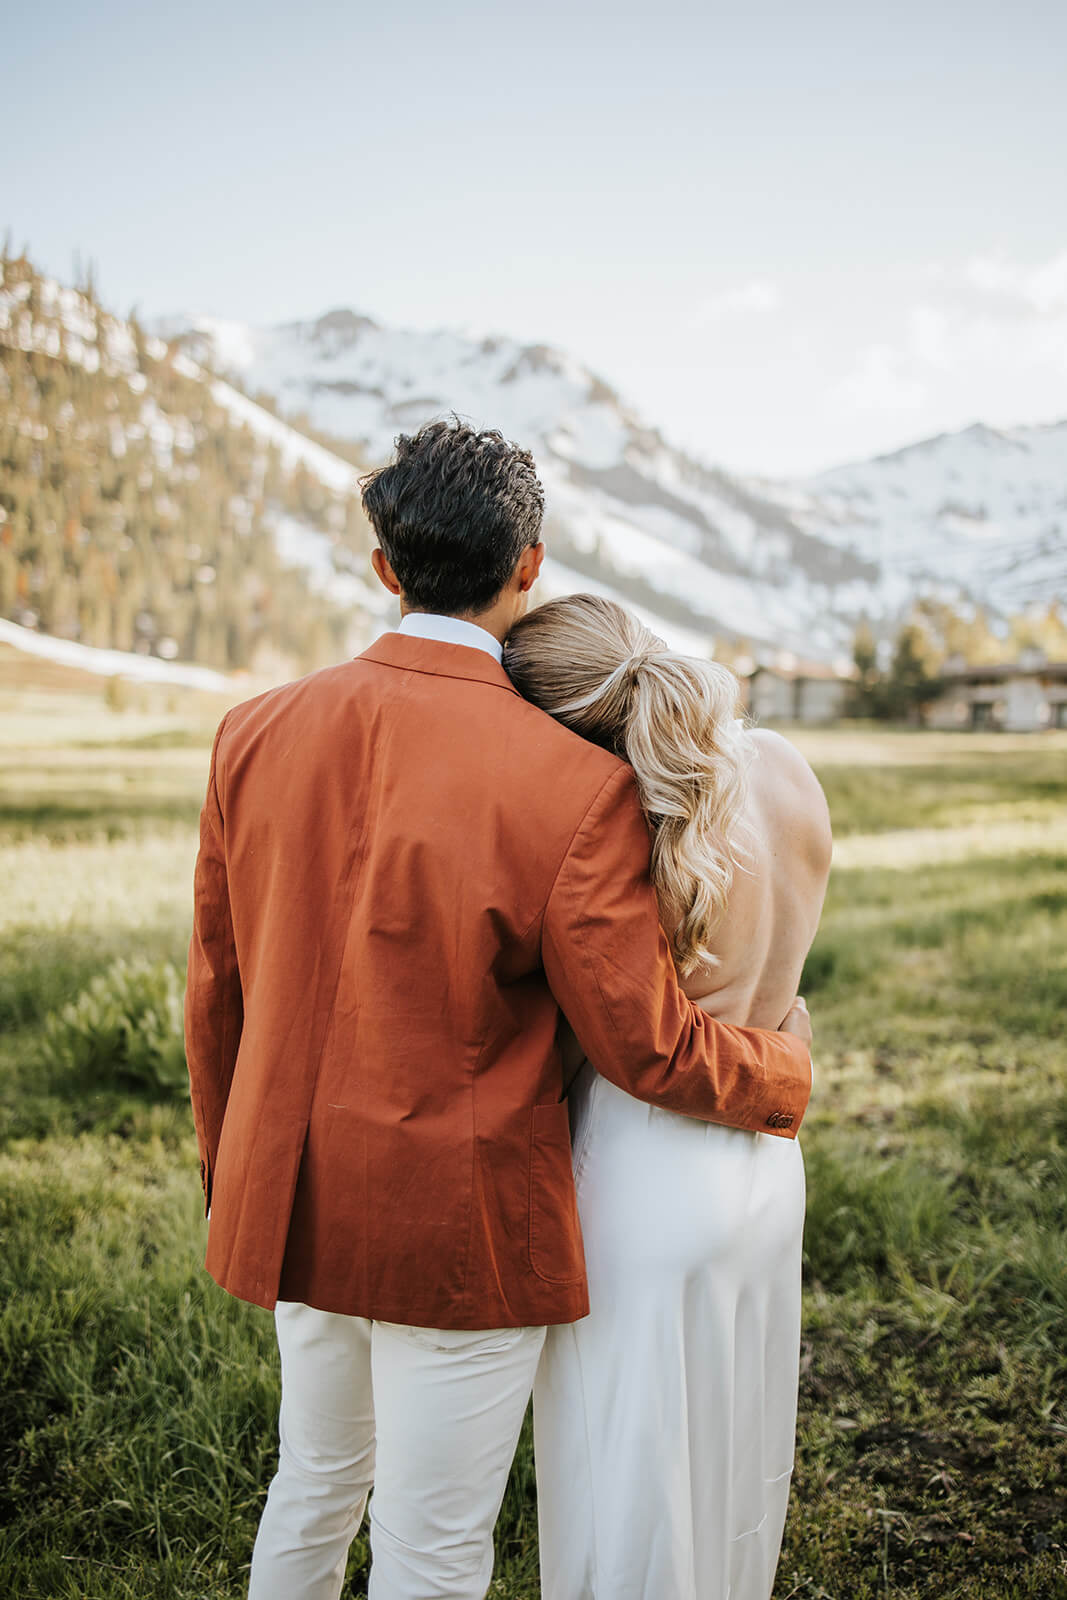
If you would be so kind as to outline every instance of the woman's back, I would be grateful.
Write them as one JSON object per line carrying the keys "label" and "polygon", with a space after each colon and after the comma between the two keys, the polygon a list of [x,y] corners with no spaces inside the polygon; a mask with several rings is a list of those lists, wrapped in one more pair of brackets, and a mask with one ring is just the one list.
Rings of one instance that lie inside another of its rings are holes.
{"label": "woman's back", "polygon": [[687,994],[711,1015],[734,1024],[777,1029],[797,992],[804,962],[817,928],[830,867],[831,829],[825,797],[807,762],[784,737],[768,730],[752,729],[746,735],[754,747],[739,839],[744,849],[730,889],[726,913],[710,944],[720,964],[695,971],[682,984]]}

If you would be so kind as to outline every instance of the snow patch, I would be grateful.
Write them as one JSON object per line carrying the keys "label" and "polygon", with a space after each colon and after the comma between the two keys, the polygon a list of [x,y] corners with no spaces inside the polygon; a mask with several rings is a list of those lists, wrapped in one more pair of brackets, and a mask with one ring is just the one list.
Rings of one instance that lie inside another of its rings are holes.
{"label": "snow patch", "polygon": [[129,678],[145,682],[165,683],[222,693],[233,693],[235,680],[222,673],[190,663],[182,663],[136,653],[96,648],[73,641],[39,633],[0,618],[0,641],[25,653],[100,676]]}

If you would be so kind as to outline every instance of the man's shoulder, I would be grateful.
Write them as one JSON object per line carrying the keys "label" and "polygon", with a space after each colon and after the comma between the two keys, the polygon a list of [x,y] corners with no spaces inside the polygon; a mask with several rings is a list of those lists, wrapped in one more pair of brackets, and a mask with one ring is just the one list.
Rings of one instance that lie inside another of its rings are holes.
{"label": "man's shoulder", "polygon": [[253,726],[277,713],[295,709],[319,699],[332,700],[336,697],[344,682],[351,674],[355,662],[344,662],[315,670],[303,676],[269,688],[236,704],[221,719],[227,730],[235,730],[246,725]]}
{"label": "man's shoulder", "polygon": [[626,763],[613,753],[577,734],[539,708],[520,697],[508,699],[507,714],[514,722],[519,735],[519,749],[525,751],[531,763],[545,764],[555,771],[561,785],[579,778],[595,793],[618,772],[630,770]]}
{"label": "man's shoulder", "polygon": [[222,717],[215,735],[217,758],[221,764],[257,744],[260,736],[274,724],[284,726],[295,717],[302,721],[314,713],[316,705],[323,707],[335,698],[345,666],[330,666],[270,688],[235,704]]}
{"label": "man's shoulder", "polygon": [[[520,783],[525,775],[548,775],[562,799],[587,803],[617,772],[631,769],[613,753],[581,737],[503,684],[431,676],[428,680],[446,702],[451,693],[463,702],[465,738],[462,748],[476,762],[480,754],[471,743],[506,744],[509,761]],[[376,698],[381,682],[392,688],[391,673],[378,671],[364,656],[351,661],[324,668],[268,690],[235,705],[225,715],[219,729],[220,748],[245,744],[270,724],[296,717],[305,725],[343,703],[358,702],[361,689]]]}

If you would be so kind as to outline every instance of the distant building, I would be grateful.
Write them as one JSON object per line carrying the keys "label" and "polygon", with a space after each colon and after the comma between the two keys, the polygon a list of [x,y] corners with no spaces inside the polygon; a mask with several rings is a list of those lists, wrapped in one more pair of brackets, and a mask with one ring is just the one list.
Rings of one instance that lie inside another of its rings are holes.
{"label": "distant building", "polygon": [[1007,731],[1037,731],[1049,728],[1067,728],[1067,662],[1050,662],[1037,650],[1022,652],[1017,662],[971,666],[951,657],[941,674],[942,693],[927,709],[926,725],[941,729],[985,729]]}
{"label": "distant building", "polygon": [[760,722],[831,723],[844,716],[853,670],[850,664],[804,661],[787,652],[781,652],[769,660],[737,664],[742,683],[742,692],[746,710],[753,719]]}

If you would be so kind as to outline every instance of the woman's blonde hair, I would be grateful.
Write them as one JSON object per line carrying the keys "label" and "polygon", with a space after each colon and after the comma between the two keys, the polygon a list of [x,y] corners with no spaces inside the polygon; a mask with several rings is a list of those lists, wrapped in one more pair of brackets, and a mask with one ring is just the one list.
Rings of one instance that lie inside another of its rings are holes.
{"label": "woman's blonde hair", "polygon": [[737,837],[746,792],[747,746],[740,722],[740,691],[736,676],[721,664],[677,654],[618,603],[581,593],[543,604],[517,623],[505,644],[504,665],[520,693],[576,732],[618,754],[634,768],[640,800],[653,829],[651,872],[666,926],[674,926],[672,941],[674,958],[683,974],[717,962],[709,942],[725,911],[740,847]]}

